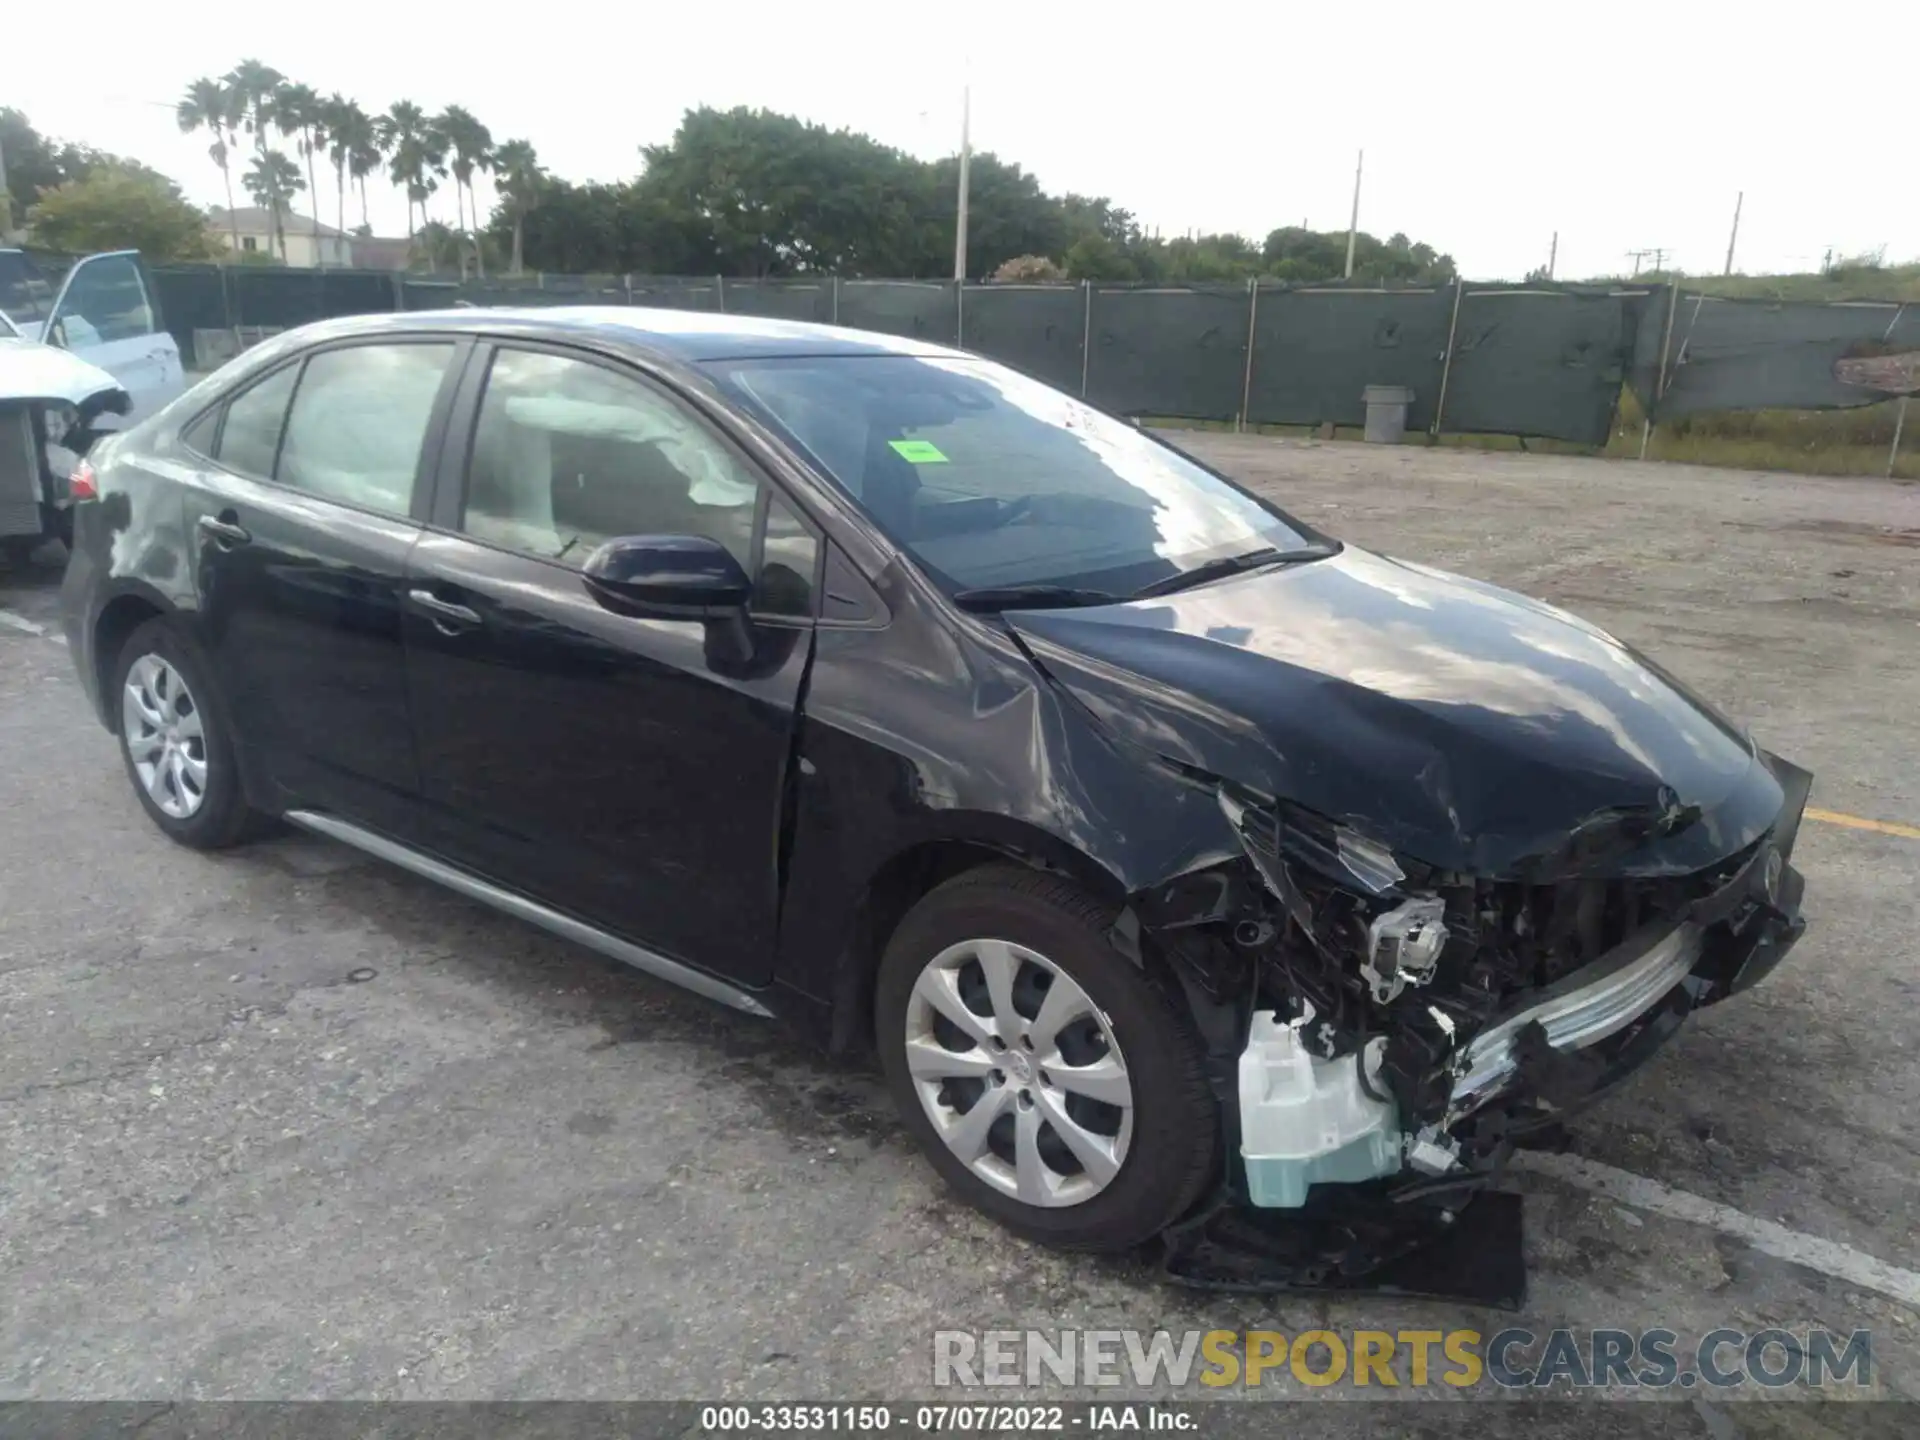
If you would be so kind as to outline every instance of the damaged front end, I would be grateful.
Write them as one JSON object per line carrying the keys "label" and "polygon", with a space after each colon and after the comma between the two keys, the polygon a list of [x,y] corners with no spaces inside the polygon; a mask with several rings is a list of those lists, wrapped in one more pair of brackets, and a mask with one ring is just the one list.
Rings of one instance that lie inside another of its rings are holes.
{"label": "damaged front end", "polygon": [[[1218,800],[1243,853],[1137,894],[1122,921],[1126,944],[1148,938],[1179,975],[1208,1044],[1212,1082],[1234,1141],[1226,1178],[1212,1205],[1167,1236],[1169,1270],[1194,1283],[1242,1288],[1357,1287],[1460,1296],[1491,1304],[1519,1302],[1518,1197],[1482,1193],[1516,1147],[1553,1142],[1560,1123],[1623,1079],[1667,1039],[1692,1010],[1744,989],[1770,970],[1799,938],[1802,879],[1789,862],[1811,777],[1764,753],[1758,757],[1785,799],[1769,829],[1718,862],[1684,874],[1617,863],[1700,819],[1687,808],[1597,817],[1552,852],[1497,878],[1431,868],[1398,854],[1354,828],[1221,781]],[[1471,1232],[1475,1262],[1461,1266],[1458,1243]]]}
{"label": "damaged front end", "polygon": [[131,409],[130,395],[111,374],[60,349],[22,339],[0,338],[0,540],[25,548],[50,535],[65,538],[70,534],[71,476],[104,432],[99,423],[107,415],[126,415]]}

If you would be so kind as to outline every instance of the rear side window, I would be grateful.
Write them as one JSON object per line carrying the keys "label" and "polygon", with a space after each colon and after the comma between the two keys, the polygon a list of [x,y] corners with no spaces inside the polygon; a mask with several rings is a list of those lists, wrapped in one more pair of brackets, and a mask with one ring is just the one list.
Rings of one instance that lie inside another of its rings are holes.
{"label": "rear side window", "polygon": [[360,345],[320,352],[308,358],[289,416],[274,478],[280,483],[328,499],[391,514],[407,514],[433,405],[455,350],[452,343]]}
{"label": "rear side window", "polygon": [[228,468],[262,478],[271,478],[280,435],[300,367],[297,363],[278,370],[229,401],[215,457]]}

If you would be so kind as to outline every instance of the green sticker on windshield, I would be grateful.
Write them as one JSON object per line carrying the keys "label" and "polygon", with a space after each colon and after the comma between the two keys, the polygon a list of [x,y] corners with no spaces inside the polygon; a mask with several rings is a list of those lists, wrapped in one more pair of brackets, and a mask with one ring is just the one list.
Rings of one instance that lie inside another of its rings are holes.
{"label": "green sticker on windshield", "polygon": [[948,463],[948,458],[931,442],[914,439],[897,439],[889,442],[891,448],[904,459],[913,464],[931,464]]}

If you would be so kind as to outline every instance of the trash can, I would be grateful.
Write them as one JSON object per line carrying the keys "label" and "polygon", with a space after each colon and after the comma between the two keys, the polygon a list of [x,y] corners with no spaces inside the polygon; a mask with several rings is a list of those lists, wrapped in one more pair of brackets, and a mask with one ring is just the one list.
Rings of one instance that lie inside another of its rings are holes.
{"label": "trash can", "polygon": [[1399,442],[1405,433],[1408,408],[1415,395],[1410,387],[1369,385],[1364,388],[1363,395],[1366,411],[1364,438],[1369,443],[1395,444]]}

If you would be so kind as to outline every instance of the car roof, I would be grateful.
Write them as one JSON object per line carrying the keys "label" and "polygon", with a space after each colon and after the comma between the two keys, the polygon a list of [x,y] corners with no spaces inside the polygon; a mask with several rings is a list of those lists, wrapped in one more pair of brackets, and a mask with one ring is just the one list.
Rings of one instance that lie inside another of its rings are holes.
{"label": "car roof", "polygon": [[332,336],[424,328],[505,332],[526,337],[545,333],[556,338],[570,334],[610,340],[677,362],[810,356],[903,356],[963,358],[962,351],[913,338],[782,319],[669,309],[619,306],[563,306],[555,307],[464,307],[450,310],[388,313],[342,318],[313,328]]}

